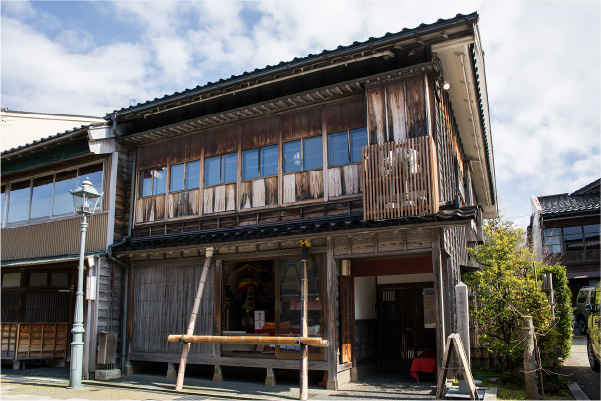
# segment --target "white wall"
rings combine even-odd
[[[376,277],[370,276],[372,277],[354,277],[354,296],[355,320],[377,319],[377,313],[374,307],[377,303],[376,292]]]

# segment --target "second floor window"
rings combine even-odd
[[[200,160],[199,160],[173,165],[170,168],[170,182],[169,191],[172,192],[194,189],[198,188],[200,184]]]
[[[11,183],[8,204],[7,224],[19,223],[74,214],[73,198],[69,190],[75,190],[85,178],[89,178],[95,188],[99,193],[103,193],[103,173],[101,164],[89,166],[14,183]],[[101,201],[94,212],[102,211]]]
[[[322,139],[320,135],[319,137],[306,138],[304,139],[283,143],[283,161],[284,173],[310,170],[320,168],[322,168],[323,163],[322,154]]]
[[[140,193],[142,197],[147,196],[163,194],[166,192],[167,172],[165,166],[156,168],[145,170],[140,173]]]
[[[544,249],[545,253],[558,253],[576,251],[600,249],[600,224],[592,224],[594,225],[575,226],[559,228],[547,228],[543,230]]]
[[[242,152],[242,180],[254,179],[254,178],[270,176],[278,174],[278,146],[276,145],[248,150]]]
[[[209,186],[234,182],[237,180],[237,153],[233,153],[224,155],[205,159],[204,168],[204,185]]]
[[[328,134],[328,165],[331,166],[341,165],[359,162],[361,161],[361,148],[368,145],[367,134],[367,129],[366,127],[354,129]]]

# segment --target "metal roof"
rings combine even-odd
[[[83,125],[64,132],[49,136],[15,148],[9,149],[1,153],[0,156],[4,159],[8,159],[12,156],[26,152],[35,151],[40,147],[49,145],[55,142],[57,143],[62,140],[67,139],[71,139],[79,135],[82,135],[87,132],[87,129],[93,126],[101,126],[105,123],[95,123],[93,124]]]
[[[412,38],[419,39],[419,36],[463,23],[477,22],[479,18],[477,11],[467,15],[457,14],[454,18],[446,19],[440,19],[430,24],[421,23],[418,27],[410,29],[406,28],[396,33],[387,33],[383,36],[378,38],[371,37],[365,41],[361,42],[356,41],[352,44],[347,46],[339,46],[333,50],[324,50],[318,54],[310,54],[306,57],[296,58],[288,62],[283,61],[276,65],[270,65],[224,79],[214,82],[209,82],[204,85],[178,92],[118,110],[106,116],[107,120],[114,113],[119,117],[145,110],[162,104],[181,100],[207,92],[248,81],[260,79],[279,72],[289,72],[315,62],[323,60],[331,61],[333,58],[342,57],[351,52],[364,51],[374,51],[377,46],[389,45],[401,40]]]

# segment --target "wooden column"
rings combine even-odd
[[[433,228],[431,231],[432,245],[432,257],[434,281],[436,312],[436,339],[437,359],[438,371],[440,375],[442,371],[442,359],[444,354],[444,350],[446,335],[443,315],[445,306],[443,297],[444,291],[444,285],[442,271],[443,268],[440,241],[441,240],[440,233],[441,229],[437,228]]]
[[[327,330],[326,339],[330,342],[327,351],[327,357],[328,367],[326,388],[329,390],[338,390],[337,381],[337,365],[338,357],[337,352],[338,348],[337,333],[336,308],[336,284],[337,270],[336,261],[334,260],[333,241],[333,237],[327,237],[326,270],[326,301],[325,309],[326,314],[325,317]]]
[[[301,240],[302,253],[301,264],[301,324],[300,337],[308,337],[308,326],[307,322],[308,308],[308,250],[307,241]],[[309,346],[306,344],[300,344],[300,400],[308,400],[308,350]]]
[[[200,304],[204,290],[205,283],[213,253],[213,248],[207,248],[202,272],[198,287],[196,296],[187,331],[187,335],[193,335],[197,316],[200,308]],[[190,349],[191,344],[184,344],[181,357],[180,362],[176,384],[176,391],[181,390],[183,386],[184,377],[188,354]]]
[[[127,321],[126,335],[125,354],[125,359],[122,370],[124,375],[130,375],[134,373],[133,368],[130,361],[129,356],[131,348],[131,340],[133,328],[133,317],[134,283],[135,272],[134,269],[133,256],[130,256],[130,264],[128,282],[128,290]]]

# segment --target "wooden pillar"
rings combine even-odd
[[[308,337],[308,326],[307,322],[308,308],[308,250],[307,241],[301,240],[302,253],[301,264],[301,324],[300,337]],[[308,344],[300,344],[300,400],[308,400]]]
[[[337,371],[337,364],[338,356],[337,354],[338,346],[336,312],[336,289],[337,267],[333,255],[333,237],[327,237],[326,270],[326,316],[325,315],[327,331],[326,338],[329,342],[327,350],[327,361],[328,365],[326,389],[330,390],[338,390]]]
[[[167,371],[166,374],[166,378],[172,379],[177,377],[177,372],[175,368],[175,364],[173,363],[168,363]]]
[[[437,359],[438,371],[440,375],[442,371],[442,360],[444,353],[445,341],[446,337],[444,320],[443,316],[445,307],[443,294],[444,294],[443,268],[441,250],[441,237],[440,233],[441,229],[437,228],[433,228],[431,231],[432,245],[432,257],[435,295],[436,313],[436,339]]]
[[[267,386],[274,386],[276,385],[276,381],[275,377],[274,370],[273,368],[267,368],[267,374],[265,382],[266,387]]]
[[[213,382],[223,382],[224,378],[223,376],[222,367],[219,365],[215,365],[214,367]]]

